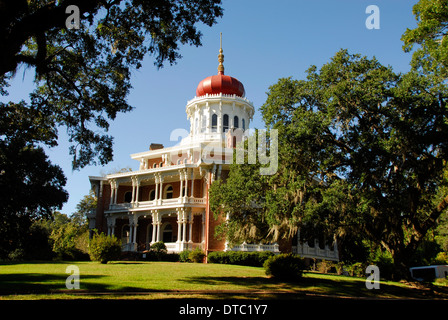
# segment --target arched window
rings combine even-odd
[[[224,114],[223,119],[223,132],[227,132],[225,131],[229,129],[229,116],[226,114]]]
[[[151,191],[149,195],[149,199],[150,201],[155,200],[155,189],[151,190]]]
[[[212,116],[212,132],[216,132],[217,130],[217,116],[218,115],[214,114]]]
[[[160,162],[159,165],[159,167],[163,167],[163,162]]]
[[[245,120],[243,117],[242,122],[242,127],[243,131],[246,130],[245,124]]]
[[[153,166],[153,168],[157,168],[157,163],[154,163]]]
[[[166,223],[168,224],[164,225],[162,233],[162,240],[165,244],[166,243],[172,242],[173,230],[172,226],[170,223]]]
[[[168,185],[165,190],[165,197],[163,198],[168,199],[172,199],[173,197],[173,187],[170,185]]]
[[[234,122],[233,124],[234,128],[239,128],[239,120],[238,116],[234,116]]]
[[[188,163],[188,159],[186,158],[184,158],[183,163],[186,164]]]
[[[125,193],[124,198],[124,202],[126,203],[130,203],[132,200],[132,192],[129,191]]]
[[[177,160],[177,165],[181,164],[182,162],[182,160],[180,159]]]

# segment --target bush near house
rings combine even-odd
[[[89,254],[92,261],[98,261],[102,263],[102,264],[106,264],[108,261],[117,260],[120,258],[121,252],[121,242],[114,236],[107,236],[103,233],[99,234],[96,232],[90,242],[89,250]]]
[[[189,256],[191,252],[191,250],[183,250],[183,251],[179,253],[179,261],[182,262],[190,262]]]
[[[145,254],[145,258],[142,258],[143,260],[148,261],[167,261],[174,262],[179,261],[180,257],[180,255],[176,253],[169,253],[167,252],[167,248],[164,242],[162,240],[151,245],[150,250],[144,251],[143,253]]]
[[[275,254],[271,252],[250,252],[234,251],[218,252],[210,252],[206,260],[210,263],[243,265],[246,266],[262,267],[265,261],[271,257]]]
[[[205,253],[199,247],[194,250],[190,252],[189,253],[188,257],[190,261],[197,263],[202,263],[205,257]]]
[[[302,277],[302,273],[305,267],[304,259],[297,255],[289,253],[290,254],[281,254],[271,257],[264,262],[264,266],[266,275],[271,276],[277,279],[282,280],[300,280]]]

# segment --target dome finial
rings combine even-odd
[[[220,33],[220,48],[218,58],[219,63],[218,68],[218,74],[220,74],[224,75],[224,65],[223,67],[224,57],[222,47],[222,33]]]

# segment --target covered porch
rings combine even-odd
[[[175,209],[153,210],[149,212],[133,212],[125,214],[110,214],[107,218],[108,235],[115,235],[122,243],[122,251],[142,251],[149,250],[152,244],[160,241],[164,242],[169,253],[177,253],[186,250],[192,250],[198,247],[203,247],[205,236],[205,210],[198,208],[173,208]]]

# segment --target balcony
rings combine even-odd
[[[248,244],[244,242],[244,243],[235,246],[231,248],[227,248],[227,250],[236,251],[245,251],[249,252],[264,251],[270,251],[276,253],[280,252],[279,251],[279,247],[277,243],[269,244]]]
[[[331,248],[327,245],[325,245],[324,249],[319,248],[317,244],[313,247],[308,246],[305,242],[304,244],[299,244],[295,246],[292,246],[292,253],[297,254],[303,257],[308,258],[323,259],[328,260],[339,261],[339,256],[338,252],[337,247]]]
[[[189,207],[193,206],[198,207],[205,207],[206,203],[206,198],[180,197],[177,198],[165,199],[161,199],[146,201],[142,201],[131,203],[126,203],[110,204],[108,212],[131,211],[140,211],[153,209],[157,209],[172,208],[182,206]]]

